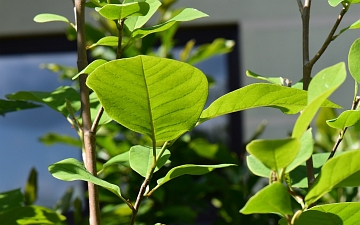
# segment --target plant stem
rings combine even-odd
[[[81,74],[79,77],[80,92],[81,106],[81,110],[83,125],[82,123],[83,143],[83,147],[85,151],[85,165],[88,171],[96,177],[96,137],[94,132],[91,132],[91,116],[90,112],[89,89],[86,84],[87,74]],[[78,71],[82,70],[88,65],[87,58],[86,49],[85,26],[85,17],[84,13],[85,9],[85,0],[75,0],[76,18],[77,38],[77,42],[78,62],[77,60]],[[100,225],[100,212],[98,194],[98,189],[96,185],[88,181],[89,207],[89,221],[90,225]]]

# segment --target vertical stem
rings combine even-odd
[[[89,93],[89,89],[86,85],[87,74],[81,74],[79,77],[80,92],[81,106],[82,123],[83,139],[83,147],[85,150],[85,165],[88,171],[96,177],[96,138],[95,133],[91,131],[91,117],[90,110]],[[77,60],[78,71],[82,70],[88,65],[87,58],[86,49],[85,26],[85,17],[84,13],[85,9],[85,0],[75,0],[76,18],[77,36],[77,40],[78,62]],[[100,212],[97,186],[95,184],[88,182],[89,206],[89,212],[90,216],[89,221],[90,225],[100,225]]]

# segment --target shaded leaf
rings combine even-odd
[[[277,108],[287,114],[295,114],[301,111],[307,104],[307,92],[302,90],[272,84],[260,83],[251,84],[226,94],[217,99],[206,109],[201,113],[201,122],[223,115],[239,111],[260,107],[268,107]],[[328,101],[322,105],[325,107],[333,107],[338,108],[339,106]]]
[[[13,101],[0,99],[0,115],[4,116],[6,113],[19,111],[22,110],[36,108],[41,106],[30,102],[22,101]]]
[[[132,130],[140,133],[149,135],[152,140],[156,142],[172,140],[194,127],[195,123],[197,122],[206,101],[208,93],[208,87],[206,76],[198,69],[185,63],[180,62],[173,60],[149,56],[138,56],[136,57],[112,61],[102,65],[89,75],[87,81],[87,85],[95,91],[100,101],[108,115],[116,121],[126,127]]]
[[[76,147],[81,148],[82,144],[80,140],[71,136],[67,135],[63,135],[56,133],[48,133],[39,138],[39,142],[40,141],[44,144],[50,146],[50,145],[59,144],[63,144],[72,146]]]
[[[28,180],[25,187],[24,194],[24,201],[25,205],[30,205],[34,203],[36,201],[37,197],[37,172],[35,168],[32,168],[29,175]]]
[[[248,155],[246,158],[247,165],[250,171],[254,174],[258,176],[267,178],[269,177],[271,173],[271,169],[270,169],[267,167],[259,160],[254,156],[252,155]]]
[[[44,13],[45,14],[40,14],[35,16],[34,19],[35,22],[40,23],[48,22],[52,22],[56,21],[63,22],[70,24],[69,20],[65,17],[58,15],[54,14]]]
[[[322,167],[320,175],[317,178],[314,184],[307,194],[305,198],[306,204],[310,205],[315,202],[325,194],[333,189],[337,185],[341,182],[348,178],[352,175],[360,171],[360,151],[354,151],[350,151],[334,157],[327,161],[323,167]],[[359,177],[356,178],[359,179]]]
[[[348,66],[350,73],[357,83],[360,83],[360,67],[359,63],[360,59],[360,38],[358,38],[358,39],[354,41],[350,48],[348,56]]]
[[[309,85],[308,92],[308,105],[304,109],[298,118],[294,126],[293,130],[292,137],[296,137],[300,138],[303,134],[308,128],[313,118],[318,110],[324,102],[344,81],[346,77],[346,73],[345,64],[342,62],[332,66],[324,69],[319,72],[312,80]]]
[[[57,213],[62,214],[68,212],[72,204],[71,203],[73,195],[74,189],[73,187],[69,187],[59,200],[56,203],[53,208]]]
[[[161,4],[162,3],[158,0],[145,0],[145,2],[149,4],[149,9],[147,14],[143,16],[134,17],[130,17],[126,19],[124,24],[131,32],[135,30],[136,29],[141,28],[154,14],[157,10]],[[124,0],[123,4],[126,3],[136,2],[136,0]]]
[[[347,110],[345,111],[338,116],[340,117],[331,120],[327,120],[326,122],[330,127],[339,129],[343,129],[347,127],[354,126],[360,119],[360,111],[354,110]]]
[[[87,171],[83,164],[77,160],[73,158],[68,158],[53,164],[48,167],[49,171],[55,178],[66,181],[82,180],[84,181],[91,182],[108,190],[112,192],[119,197],[121,197],[120,188],[116,185],[110,183],[92,175],[91,173]]]
[[[5,192],[0,193],[0,216],[3,211],[8,210],[14,208],[20,207],[22,204],[24,200],[24,197],[20,189],[14,189],[16,190],[12,190]]]
[[[133,3],[113,4],[107,4],[105,5],[101,8],[96,8],[96,11],[105,18],[107,19],[114,20],[118,20],[123,19],[130,16],[143,16],[147,14],[150,8],[148,3],[144,2],[131,2]]]
[[[300,147],[300,141],[295,138],[286,138],[288,139],[274,140],[256,140],[252,141],[246,146],[246,150],[253,155],[262,162],[265,166],[274,171],[278,171],[283,168],[289,165],[295,158],[299,151]]]
[[[66,105],[66,99],[71,102],[72,108],[76,111],[80,110],[80,101],[78,92],[74,89],[68,86],[62,86],[51,92],[36,92],[22,91],[12,94],[6,95],[7,98],[12,100],[29,101],[33,101],[45,104],[51,108],[61,113],[65,116],[69,115]]]
[[[272,213],[280,215],[284,217],[287,215],[292,215],[293,213],[291,205],[290,196],[285,187],[279,182],[276,182],[264,188],[258,192],[248,200],[246,204],[239,212],[243,214],[248,214],[261,213],[263,214]]]
[[[131,147],[129,154],[129,157],[130,167],[139,174],[144,177],[145,177],[149,174],[146,174],[150,171],[153,161],[153,152],[152,148],[138,145]],[[155,170],[153,171],[154,173],[158,171],[162,166],[166,164],[171,154],[169,150],[166,149],[163,153],[161,157],[158,159]],[[161,148],[157,148],[156,151],[156,157],[158,158],[161,151]]]
[[[109,61],[107,61],[102,59],[97,59],[92,62],[81,71],[75,75],[72,79],[73,80],[77,79],[81,74],[89,74],[95,70],[96,68],[105,63]]]

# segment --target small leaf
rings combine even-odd
[[[104,37],[99,40],[95,43],[87,47],[87,49],[88,49],[98,46],[110,46],[115,47],[113,46],[118,46],[119,42],[118,44],[118,37],[114,36],[108,36]]]
[[[24,200],[24,197],[20,189],[17,189],[9,191],[0,193],[0,214],[5,211],[10,209],[20,207],[22,204]]]
[[[339,4],[345,0],[328,0],[328,1],[330,5],[330,6],[335,7]]]
[[[53,209],[56,210],[57,213],[62,214],[68,212],[70,208],[74,191],[74,189],[73,187],[69,187],[64,194],[57,202],[54,206]]]
[[[44,144],[50,146],[50,145],[59,144],[63,144],[79,148],[81,148],[82,144],[80,140],[71,136],[65,135],[61,135],[57,133],[50,133],[52,132],[48,133],[39,138],[39,142],[40,141]]]
[[[360,3],[360,0],[346,0],[346,2],[348,2],[352,4],[356,4]]]
[[[0,99],[0,115],[4,116],[6,113],[19,111],[22,110],[36,108],[41,106],[30,102],[22,101],[12,101]]]
[[[332,158],[328,161],[325,164],[322,168],[319,176],[312,187],[309,191],[305,198],[306,204],[310,205],[315,202],[325,194],[333,189],[337,185],[344,180],[354,174],[360,171],[360,151],[352,151],[346,152],[342,154]]]
[[[131,32],[135,30],[136,29],[141,28],[154,14],[157,10],[161,4],[162,3],[158,0],[145,0],[146,3],[148,3],[150,8],[149,9],[147,14],[143,16],[134,17],[130,17],[126,19],[124,24]],[[136,2],[136,0],[124,0],[123,4],[125,3]]]
[[[143,16],[147,14],[150,8],[148,3],[144,2],[131,2],[133,3],[117,4],[107,4],[105,5],[101,8],[96,8],[100,15],[107,19],[114,20],[118,20],[123,19],[130,16]]]
[[[354,110],[347,110],[340,114],[339,117],[331,120],[327,120],[326,122],[330,127],[334,128],[341,129],[341,130],[347,127],[354,126],[360,119],[360,111]]]
[[[300,141],[295,138],[286,138],[288,139],[274,140],[255,140],[251,142],[246,146],[246,150],[253,155],[258,159],[266,166],[270,169],[274,171],[278,171],[283,168],[289,165],[295,158],[300,148]]]
[[[103,164],[103,169],[104,169],[110,166],[117,165],[121,165],[126,167],[130,167],[129,156],[130,151],[126,151],[128,152],[125,152],[113,157],[107,161],[107,162]]]
[[[263,214],[272,213],[280,215],[284,217],[287,215],[292,215],[293,213],[291,205],[290,196],[285,187],[279,182],[275,182],[259,191],[259,192],[249,199],[245,206],[240,210],[240,213],[248,215],[248,214],[261,213]]]
[[[358,224],[359,220],[358,217],[358,213],[360,210],[360,203],[356,202],[343,202],[341,203],[325,204],[313,207],[306,211],[302,213],[298,219],[296,220],[295,225],[307,225],[311,224],[322,225],[336,224],[347,225],[351,225]]]
[[[109,61],[107,61],[102,59],[97,59],[92,62],[85,68],[74,76],[72,79],[73,80],[77,79],[81,74],[89,74],[95,70],[96,68],[105,63]]]
[[[239,111],[260,107],[268,107],[277,108],[287,114],[295,114],[301,111],[306,105],[307,92],[302,90],[272,84],[260,83],[251,84],[224,95],[217,99],[206,109],[201,113],[201,122],[223,115]],[[325,107],[333,107],[338,108],[339,106],[328,101],[322,105]]]
[[[166,176],[158,180],[157,179],[158,186],[162,185],[167,182],[177,177],[188,174],[189,175],[202,175],[210,172],[214,170],[214,169],[232,166],[237,166],[234,164],[229,164],[209,165],[196,165],[188,164],[186,165],[182,165],[171,169],[166,175]]]
[[[310,83],[308,93],[308,105],[304,109],[298,118],[294,126],[293,130],[292,137],[296,137],[300,138],[303,134],[308,128],[317,111],[328,97],[343,83],[346,77],[346,73],[345,64],[342,62],[330,67],[326,68],[321,71],[314,77]]]
[[[208,87],[206,76],[198,69],[188,64],[173,60],[149,56],[137,56],[135,57],[112,61],[98,67],[94,72],[90,74],[87,80],[87,85],[95,91],[100,101],[108,115],[116,121],[126,127],[136,132],[148,135],[155,142],[168,141],[176,138],[185,132],[193,128],[197,121],[206,102],[208,91]]]
[[[145,177],[149,174],[146,174],[150,171],[153,161],[153,152],[152,148],[138,145],[136,146],[131,147],[129,155],[129,160],[131,168],[139,174],[144,177]],[[166,164],[171,154],[169,150],[166,149],[163,153],[161,157],[158,159],[154,173],[158,171],[162,166]],[[161,148],[157,148],[156,151],[156,155],[158,158],[161,151]]]
[[[40,14],[34,17],[34,21],[38,23],[52,22],[57,21],[64,22],[70,24],[70,23],[68,19],[64,17],[59,15],[53,14],[43,13],[45,14]]]
[[[34,92],[22,91],[12,94],[6,95],[7,98],[12,100],[29,101],[33,101],[45,104],[51,108],[61,113],[65,116],[69,115],[66,105],[66,99],[70,101],[73,109],[76,111],[80,110],[80,102],[79,95],[77,91],[71,87],[66,86],[62,86],[51,92]]]
[[[360,83],[360,67],[359,63],[360,59],[360,38],[358,38],[358,39],[354,41],[350,48],[348,56],[348,65],[350,73],[357,83]]]
[[[283,85],[283,83],[284,79],[281,77],[265,77],[255,73],[249,70],[248,71],[247,69],[246,74],[248,77],[260,80],[262,80],[275,84],[279,85]]]
[[[349,29],[359,29],[360,27],[360,20],[358,20],[352,24],[347,28]]]
[[[25,205],[30,205],[34,203],[36,201],[37,197],[37,172],[35,168],[32,168],[29,175],[27,183],[25,187],[24,194],[24,201]]]
[[[247,165],[250,171],[254,174],[258,176],[267,178],[270,176],[271,172],[271,170],[267,167],[259,160],[254,156],[252,155],[248,155],[246,158]]]
[[[69,158],[64,160],[63,160],[53,164],[48,167],[49,171],[55,178],[66,181],[82,180],[84,181],[91,182],[108,190],[112,192],[119,197],[121,197],[120,188],[116,185],[110,183],[94,176],[89,172],[86,169],[83,164],[77,160],[73,158]]]

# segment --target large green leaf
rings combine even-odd
[[[24,197],[20,189],[14,189],[16,190],[12,190],[5,192],[0,193],[0,215],[3,211],[8,210],[14,208],[20,207],[22,204],[24,200]]]
[[[202,12],[192,8],[184,8],[180,13],[169,20],[161,24],[155,25],[151,27],[141,28],[137,29],[133,31],[132,35],[135,39],[142,38],[149,34],[164,31],[168,29],[172,26],[177,22],[182,22],[189,21],[204,17],[207,17],[208,15]]]
[[[302,90],[272,84],[262,83],[258,83],[254,84],[251,84],[224,95],[217,99],[206,109],[205,109],[201,115],[201,120],[205,121],[216,117],[234,112],[260,107],[268,107],[277,108],[287,114],[295,114],[301,111],[307,104],[307,92]],[[322,105],[328,107],[333,107],[338,108],[339,106],[328,101]]]
[[[110,183],[94,176],[89,172],[88,172],[83,164],[77,160],[73,158],[68,158],[53,164],[49,166],[49,172],[56,178],[61,180],[68,181],[81,180],[93,183],[106,189],[112,192],[119,197],[122,198],[121,195],[120,188],[116,185]]]
[[[158,186],[162,185],[167,182],[177,177],[184,175],[202,175],[210,172],[214,170],[214,169],[232,166],[237,166],[234,164],[229,164],[209,165],[198,165],[189,164],[185,165],[181,165],[171,169],[166,175],[166,176],[162,178],[157,180]]]
[[[22,101],[12,101],[0,99],[0,115],[4,116],[6,113],[18,111],[22,110],[36,108],[41,106],[30,102]]]
[[[65,116],[69,115],[66,105],[66,98],[71,104],[73,109],[77,112],[80,108],[80,101],[78,92],[74,89],[70,87],[66,86],[62,86],[51,92],[34,92],[22,91],[12,94],[6,95],[7,98],[13,100],[28,101],[32,101],[41,103],[45,104],[51,108],[61,113]]]
[[[321,71],[314,77],[310,83],[308,91],[308,105],[304,109],[298,118],[294,126],[293,130],[292,137],[296,137],[300,138],[303,134],[308,128],[313,118],[318,110],[327,98],[344,82],[346,77],[346,73],[345,64],[342,62],[333,66],[326,68]]]
[[[138,145],[131,147],[129,155],[129,160],[131,168],[139,174],[144,177],[146,177],[151,168],[153,161],[153,152],[152,148]],[[161,167],[167,163],[169,158],[171,154],[169,150],[166,149],[158,160],[155,168],[154,173],[160,169]],[[161,151],[161,148],[157,148],[156,151],[156,157],[158,158]]]
[[[291,205],[290,196],[285,187],[279,182],[275,182],[259,191],[252,197],[248,201],[244,207],[239,212],[243,214],[248,214],[261,213],[263,214],[272,213],[280,215],[284,217],[287,215],[292,215],[293,213]]]
[[[327,120],[326,122],[329,126],[334,128],[341,129],[355,125],[360,119],[360,111],[356,110],[347,110],[340,114],[339,117],[331,120]]]
[[[145,2],[131,2],[133,3],[117,4],[107,4],[102,7],[103,8],[96,8],[96,9],[99,13],[99,14],[108,19],[113,20],[118,20],[131,16],[143,16],[147,14],[150,8],[149,4]]]
[[[348,65],[350,73],[357,83],[360,83],[360,64],[359,66],[360,58],[360,38],[356,39],[352,45],[351,45],[348,56]]]
[[[359,224],[359,219],[360,203],[356,202],[345,202],[339,203],[327,204],[316,206],[302,213],[298,219],[296,220],[295,225],[308,225],[312,224],[321,225],[337,224],[342,225],[352,225]]]
[[[43,225],[50,224],[48,225],[59,224],[67,218],[59,214],[58,214],[52,210],[41,206],[26,206],[24,207],[19,207],[13,208],[0,215],[1,225],[37,225],[39,224]]]
[[[59,21],[60,22],[64,22],[70,24],[69,20],[66,18],[62,16],[54,14],[44,13],[45,14],[40,14],[35,16],[34,19],[34,21],[38,23],[51,22]]]
[[[161,3],[159,0],[145,0],[146,3],[148,3],[150,8],[149,9],[147,14],[143,16],[131,17],[127,18],[124,23],[125,25],[131,32],[135,30],[136,29],[140,28],[152,17],[159,7],[160,7]],[[123,4],[128,3],[135,2],[139,2],[139,0],[124,0]]]
[[[325,194],[330,191],[336,186],[343,181],[350,177],[357,180],[353,182],[359,183],[359,178],[357,175],[356,177],[352,176],[360,171],[360,151],[352,151],[346,152],[340,155],[336,156],[325,163],[321,170],[319,177],[317,177],[314,184],[306,196],[305,199],[307,205],[310,205],[315,202]],[[346,182],[350,183],[351,181]]]
[[[100,101],[108,115],[116,121],[126,127],[132,130],[140,133],[149,135],[154,142],[166,141],[174,139],[194,127],[198,120],[207,98],[208,92],[208,86],[206,76],[198,69],[188,64],[169,59],[161,58],[150,56],[136,56],[136,57],[112,61],[102,65],[89,75],[87,81],[87,85],[95,91]]]
[[[274,140],[255,140],[251,142],[246,146],[246,150],[253,155],[258,159],[266,166],[270,169],[275,171],[279,171],[280,169],[284,168],[290,164],[295,158],[299,151],[300,147],[300,143],[299,139],[293,138],[286,138],[288,139]]]

